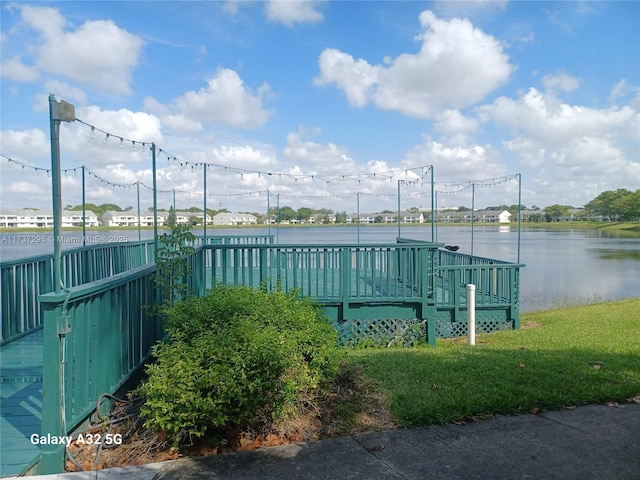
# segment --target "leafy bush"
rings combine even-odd
[[[137,392],[147,399],[142,411],[147,425],[164,431],[176,447],[186,436],[202,436],[209,427],[240,428],[280,420],[295,412],[306,393],[322,385],[337,372],[337,335],[314,302],[296,297],[296,293],[270,292],[243,287],[218,286],[204,298],[191,298],[177,304],[168,310],[167,325],[169,340],[155,346],[153,352],[157,361],[146,369],[150,378],[139,387]]]

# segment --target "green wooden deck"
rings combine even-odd
[[[0,264],[2,328],[0,339],[1,477],[14,476],[25,472],[36,463],[36,473],[58,473],[64,469],[64,450],[57,447],[31,445],[30,435],[44,433],[58,435],[71,432],[92,413],[97,396],[107,392],[114,393],[146,359],[152,346],[162,335],[161,323],[143,307],[154,302],[154,264],[145,262],[148,245],[140,243],[133,262],[115,248],[93,252],[100,266],[103,258],[119,258],[117,265],[98,269],[100,274],[89,274],[73,283],[68,293],[50,293],[49,259]],[[476,284],[476,325],[478,333],[519,327],[518,294],[520,265],[442,251],[437,244],[399,240],[397,244],[360,245],[278,245],[261,241],[224,241],[203,243],[189,259],[194,273],[184,279],[195,295],[204,295],[207,289],[219,283],[295,291],[319,301],[337,330],[342,343],[348,345],[360,342],[384,344],[426,339],[434,346],[437,338],[465,335],[467,306],[465,284]],[[66,360],[60,351],[60,337],[69,348]],[[61,397],[67,405],[64,423],[60,414]],[[59,367],[63,361],[65,382],[61,382]],[[123,245],[123,253],[130,251],[129,245]]]
[[[43,330],[39,329],[0,347],[0,409],[1,413],[0,426],[0,451],[2,452],[0,460],[0,474],[4,477],[22,474],[35,463],[40,453],[39,446],[31,444],[29,437],[35,433],[39,435],[41,431],[42,407],[43,343]]]

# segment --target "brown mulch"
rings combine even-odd
[[[111,448],[101,447],[73,442],[69,450],[75,461],[67,460],[67,471],[94,470],[113,467],[140,465],[186,457],[201,456],[243,451],[272,446],[344,436],[357,435],[369,432],[387,430],[397,426],[388,408],[387,401],[384,396],[374,391],[363,376],[360,368],[345,362],[328,390],[314,395],[307,399],[296,417],[276,427],[261,431],[222,430],[211,432],[187,445],[183,445],[177,450],[172,450],[163,435],[144,427],[138,418],[126,419],[109,430],[110,435],[119,434],[123,436],[122,444]],[[126,416],[124,406],[116,404],[112,411],[111,420],[119,415]],[[97,427],[89,433],[106,435]],[[137,419],[139,427],[132,430],[132,425]],[[131,430],[131,435],[124,437]]]

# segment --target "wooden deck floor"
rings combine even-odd
[[[33,434],[41,432],[43,352],[43,330],[40,329],[0,347],[0,449],[1,453],[0,464],[0,475],[5,477],[24,473],[36,460],[40,453],[39,446],[31,444],[29,437]]]

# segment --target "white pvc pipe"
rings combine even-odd
[[[467,300],[468,322],[468,341],[469,345],[475,345],[475,336],[476,330],[475,323],[475,298],[476,286],[473,284],[466,284],[467,296]]]

